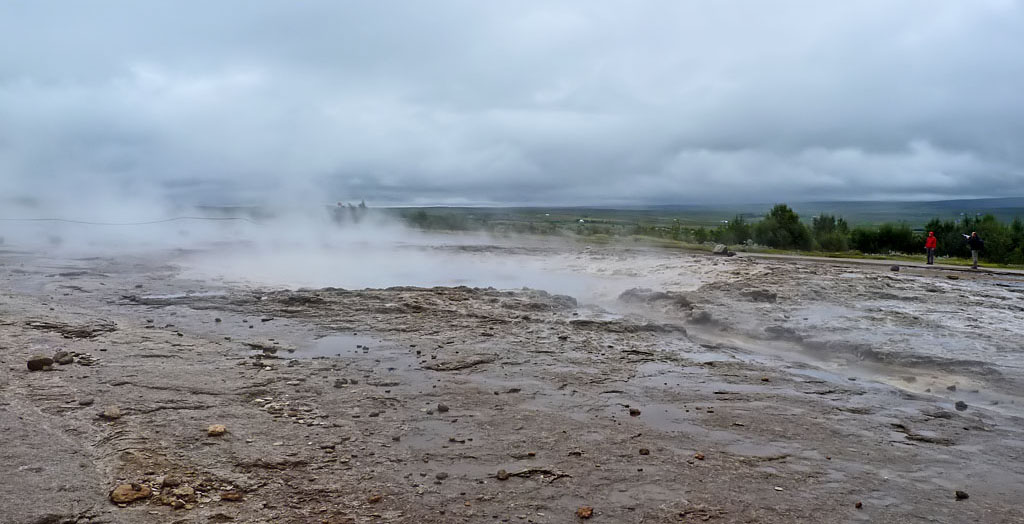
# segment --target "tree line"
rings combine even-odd
[[[1024,265],[1024,223],[1019,217],[1005,224],[992,215],[966,216],[957,220],[932,218],[922,230],[915,230],[905,223],[889,223],[852,226],[842,217],[824,213],[805,221],[786,204],[777,204],[760,220],[749,220],[741,215],[715,227],[692,227],[675,220],[653,224],[640,221],[636,217],[571,219],[553,220],[541,214],[494,215],[479,211],[436,209],[391,209],[406,224],[419,229],[457,231],[485,231],[500,233],[556,235],[571,234],[588,237],[649,237],[693,243],[715,242],[730,245],[760,246],[786,250],[872,254],[923,254],[927,231],[933,231],[938,241],[936,256],[967,258],[971,255],[962,235],[977,231],[986,244],[981,256],[982,260],[994,263]]]
[[[1018,217],[1007,225],[991,215],[964,217],[960,220],[931,219],[922,231],[915,231],[905,223],[886,223],[876,226],[863,226],[851,227],[843,218],[825,214],[813,217],[809,225],[804,223],[797,214],[785,204],[778,204],[760,221],[751,223],[738,216],[728,223],[713,229],[698,228],[694,233],[694,241],[712,241],[728,244],[754,244],[773,248],[812,251],[838,252],[855,251],[866,254],[911,254],[923,252],[927,231],[934,231],[938,244],[936,255],[965,258],[971,256],[963,235],[976,231],[986,244],[980,256],[985,261],[1008,264],[1024,264],[1024,222]]]

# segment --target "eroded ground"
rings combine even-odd
[[[575,522],[578,507],[593,507],[592,522],[1024,522],[1024,425],[1020,417],[1020,282],[1007,277],[772,260],[730,259],[633,249],[565,247],[555,255],[576,273],[608,278],[614,296],[633,279],[647,286],[600,305],[534,290],[505,291],[469,287],[289,290],[185,278],[178,267],[139,257],[67,260],[11,251],[0,254],[0,426],[4,469],[0,522]],[[51,356],[60,349],[71,352],[77,362],[34,373],[25,366],[32,354]],[[120,506],[110,502],[110,491],[124,482],[151,496]],[[215,423],[227,427],[223,436],[207,434]]]

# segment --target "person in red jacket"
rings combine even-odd
[[[932,231],[929,231],[926,240],[925,247],[927,254],[927,264],[930,265],[934,264],[934,258],[935,250],[937,247],[937,240]]]

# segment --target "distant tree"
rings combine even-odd
[[[866,253],[886,254],[891,252],[898,253],[911,253],[923,251],[924,237],[915,234],[907,224],[901,223],[897,224],[885,223],[876,228],[868,226],[857,227],[851,232],[850,239],[851,243],[856,250]]]
[[[755,242],[766,246],[783,249],[808,249],[812,246],[811,235],[807,227],[801,223],[797,214],[785,204],[776,204],[763,220],[754,225],[753,234]]]
[[[814,241],[818,249],[826,251],[840,252],[849,250],[848,236],[849,234],[848,226],[845,220],[834,216],[823,213],[816,217],[813,217],[811,230],[814,238]]]
[[[752,238],[752,229],[750,224],[740,215],[736,215],[733,220],[719,227],[715,232],[714,238],[719,242],[726,244],[738,244],[743,243]]]
[[[693,230],[693,237],[696,243],[703,243],[709,240],[710,236],[708,230],[703,227],[699,227]]]

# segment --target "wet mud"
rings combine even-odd
[[[552,264],[598,283],[589,295],[566,296],[554,290],[465,287],[395,287],[382,289],[288,288],[268,283],[205,278],[166,257],[68,258],[16,252],[0,253],[3,301],[0,307],[0,454],[6,467],[0,522],[467,522],[577,523],[579,507],[593,507],[593,522],[1024,522],[1024,421],[1021,417],[1020,286],[1008,276],[948,279],[941,271],[902,271],[811,262],[748,259],[616,247],[540,249],[480,245],[455,248],[470,257],[528,257],[536,269]],[[34,355],[50,356],[64,350],[73,361],[30,372],[25,363]]]

